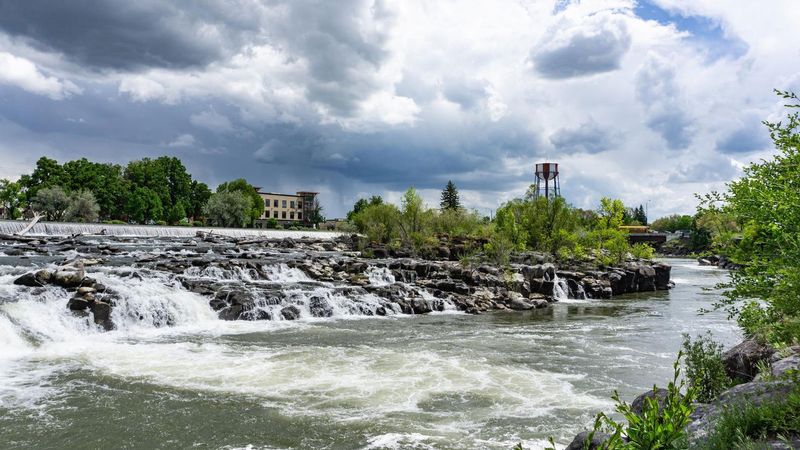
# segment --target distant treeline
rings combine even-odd
[[[255,188],[242,178],[221,184],[214,194],[205,183],[194,180],[179,158],[163,156],[155,159],[145,158],[123,165],[93,162],[84,158],[60,164],[55,160],[45,157],[39,159],[32,173],[22,175],[18,181],[0,180],[0,202],[5,218],[16,219],[27,213],[38,212],[47,220],[104,221],[121,221],[127,223],[179,225],[207,223],[224,226],[249,226],[263,213],[264,205]]]

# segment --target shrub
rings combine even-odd
[[[693,343],[688,334],[684,334],[683,349],[686,355],[685,363],[688,382],[697,392],[697,400],[704,403],[712,401],[723,391],[732,385],[732,380],[727,376],[722,358],[722,345],[714,341],[711,332],[698,336]]]
[[[266,228],[271,229],[277,229],[279,225],[278,221],[274,218],[269,218],[266,222]]]
[[[514,247],[513,243],[503,234],[497,233],[492,236],[489,242],[484,245],[484,251],[488,259],[498,265],[507,265],[510,259],[510,255]]]
[[[654,249],[650,246],[646,244],[642,243],[637,243],[631,247],[631,253],[634,258],[640,259],[644,259],[649,260],[653,258],[654,254]]]
[[[678,357],[673,366],[674,371],[673,380],[667,385],[667,395],[663,402],[663,407],[659,407],[659,402],[654,398],[646,398],[640,415],[633,412],[632,407],[620,399],[616,391],[612,397],[617,405],[615,410],[624,417],[627,423],[619,423],[601,412],[597,417],[588,439],[590,441],[594,433],[604,430],[610,432],[610,437],[604,444],[602,448],[609,450],[629,450],[676,449],[685,448],[687,439],[685,428],[689,423],[695,397],[695,388],[686,385],[685,380],[679,382],[681,361],[683,354],[679,353]],[[555,445],[551,437],[551,447],[546,450],[555,450]],[[680,394],[685,387],[685,395]]]

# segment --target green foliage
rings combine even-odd
[[[693,342],[688,334],[684,334],[683,348],[686,358],[684,362],[686,369],[686,375],[689,385],[696,390],[698,402],[709,403],[733,384],[731,379],[727,376],[722,357],[723,346],[715,342],[711,333],[707,331],[706,335],[698,336]]]
[[[245,224],[252,224],[263,215],[265,207],[263,198],[258,193],[256,189],[244,179],[238,179],[223,183],[217,187],[217,193],[228,192],[237,192],[247,196],[250,200],[250,208],[248,212],[248,218],[245,222]]]
[[[69,206],[69,198],[65,191],[59,186],[55,186],[38,189],[36,194],[31,203],[32,208],[36,211],[43,214],[48,221],[57,221],[62,220],[66,211]]]
[[[749,402],[743,402],[725,410],[715,422],[714,428],[709,434],[707,439],[700,443],[696,448],[703,450],[721,450],[755,448],[766,448],[764,444],[757,442],[770,438],[795,436],[800,428],[800,383],[797,383],[789,395],[757,406]]]
[[[274,218],[269,218],[266,223],[266,228],[269,229],[277,229],[279,225],[278,221]]]
[[[440,208],[443,210],[457,210],[461,208],[460,200],[458,191],[454,183],[450,179],[447,184],[443,190],[441,194]]]
[[[625,206],[621,200],[603,197],[600,201],[601,205],[598,211],[599,220],[598,223],[598,227],[602,229],[616,229],[624,224],[624,220],[626,212]]]
[[[700,212],[718,214],[703,223],[724,228],[731,220],[742,227],[741,242],[728,246],[728,254],[734,262],[744,265],[742,269],[731,273],[731,282],[724,301],[717,306],[726,308],[737,319],[747,335],[760,337],[775,345],[795,343],[800,333],[800,113],[793,112],[784,121],[775,123],[765,122],[778,153],[771,159],[753,163],[746,167],[742,178],[730,183],[726,192],[708,194],[704,199]],[[789,101],[788,108],[800,108],[800,100],[792,93],[778,91],[779,96]],[[743,308],[739,300],[746,300]]]
[[[204,215],[208,221],[212,223],[216,226],[227,227],[247,227],[252,219],[252,197],[246,193],[236,190],[222,190],[212,195],[209,200],[204,209]]]
[[[508,237],[501,233],[496,233],[491,238],[489,242],[484,245],[484,251],[488,259],[498,265],[506,265],[509,263],[510,255],[515,246]]]
[[[23,198],[20,184],[18,182],[14,182],[4,179],[0,179],[0,208],[5,209],[5,215],[7,219],[17,219],[20,215],[20,207],[23,201]]]
[[[65,172],[62,166],[56,161],[47,157],[43,157],[36,161],[36,166],[31,175],[23,175],[20,179],[20,184],[22,189],[25,194],[25,200],[29,202],[33,202],[39,190],[59,186],[63,187],[65,184]]]
[[[630,252],[633,257],[639,259],[649,260],[653,258],[655,253],[654,249],[650,246],[644,243],[637,243],[630,248]]]
[[[353,222],[355,215],[370,206],[373,206],[383,204],[383,200],[381,196],[372,195],[369,200],[363,198],[358,200],[354,205],[352,210],[347,213],[347,220]]]
[[[548,199],[543,197],[536,197],[526,200],[512,200],[501,207],[497,212],[495,222],[497,232],[502,234],[511,242],[517,250],[530,249],[557,255],[561,248],[576,241],[571,233],[576,230],[578,221],[574,210],[561,198]]]
[[[148,188],[138,187],[128,196],[126,208],[129,219],[136,223],[143,224],[153,223],[159,220],[163,214],[163,207],[160,198],[157,193]]]
[[[673,366],[674,370],[673,380],[668,384],[666,397],[663,401],[663,407],[659,407],[659,402],[653,397],[647,398],[644,403],[641,414],[636,414],[628,404],[620,399],[616,391],[612,397],[616,404],[616,411],[624,417],[625,422],[618,422],[602,413],[598,415],[592,434],[604,428],[610,431],[611,435],[602,448],[609,450],[631,450],[678,449],[685,448],[687,438],[685,428],[689,423],[695,397],[695,391],[691,386],[687,386],[684,380],[680,380],[680,362],[683,354],[679,354]],[[685,388],[685,395],[680,394]]]
[[[673,214],[673,215],[662,217],[652,222],[650,228],[657,231],[666,232],[675,232],[681,230],[691,230],[693,220],[692,216],[686,215]]]
[[[380,203],[368,207],[362,210],[354,216],[353,221],[359,232],[366,235],[368,239],[372,242],[388,244],[399,236],[400,211],[393,205]]]
[[[100,208],[93,194],[90,191],[82,190],[72,194],[69,199],[69,204],[66,210],[65,215],[66,220],[78,222],[95,222],[98,220]]]
[[[457,209],[446,209],[439,211],[426,211],[425,215],[428,219],[428,223],[423,224],[428,228],[427,232],[451,236],[468,237],[489,237],[491,232],[489,224],[483,219],[477,211],[468,211],[462,208]]]
[[[209,199],[212,193],[206,184],[198,181],[192,181],[188,206],[186,210],[186,214],[195,220],[201,219],[203,216],[203,208]]]
[[[191,205],[191,178],[179,158],[163,156],[153,160],[147,158],[137,161],[130,162],[125,169],[124,177],[130,184],[134,191],[140,188],[147,189],[158,197],[161,208],[159,217],[150,217],[151,220],[169,220],[169,214],[177,211],[176,206],[180,205],[185,209],[185,205]],[[128,214],[134,217],[142,213],[140,209],[138,210],[128,210]],[[148,199],[148,204],[155,205],[154,201]],[[141,206],[135,202],[133,206]],[[151,212],[157,210],[153,208]]]
[[[641,225],[648,225],[648,219],[643,205],[639,205],[638,207],[634,208],[631,215],[632,217],[632,222],[635,222]]]

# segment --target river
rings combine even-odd
[[[186,290],[167,275],[149,274],[131,277],[129,267],[91,267],[88,274],[126,296],[114,311],[137,320],[115,320],[118,329],[105,333],[63,307],[69,295],[58,287],[37,291],[11,284],[15,278],[43,260],[0,257],[0,448],[84,449],[95,448],[408,449],[509,449],[519,441],[530,449],[541,448],[549,435],[564,444],[591,421],[596,412],[613,408],[610,396],[615,388],[628,401],[656,382],[667,382],[683,333],[699,334],[709,329],[728,347],[740,337],[723,313],[697,314],[719,296],[712,286],[726,278],[725,272],[682,259],[670,259],[675,289],[603,300],[565,300],[542,310],[471,315],[448,311],[426,315],[374,317],[336,314],[333,318],[251,322],[218,320],[205,298]],[[294,283],[302,274],[276,269],[274,283]],[[155,327],[164,314],[172,318],[171,326]]]

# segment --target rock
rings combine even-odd
[[[590,431],[584,431],[575,436],[573,440],[564,450],[583,450],[587,448],[585,444],[589,437]],[[603,443],[611,437],[607,434],[598,431],[594,433],[588,446],[588,450],[596,450],[600,449]]]
[[[416,298],[411,301],[411,307],[414,314],[426,314],[431,312],[434,310],[433,306],[430,301],[420,298]]]
[[[665,405],[669,393],[666,389],[658,388],[652,391],[652,389],[636,397],[631,404],[631,411],[638,415],[641,415],[644,409],[646,400],[652,398],[656,399],[659,413]]]
[[[383,259],[388,258],[389,254],[387,249],[382,247],[372,248],[372,253],[374,258],[377,259]]]
[[[753,380],[758,373],[757,364],[762,361],[768,361],[775,352],[773,348],[767,345],[763,345],[752,339],[748,339],[725,352],[723,356],[723,361],[725,366],[726,372],[731,379],[746,382]]]
[[[286,320],[295,320],[300,318],[301,312],[297,306],[293,305],[289,305],[281,309],[281,316]]]
[[[637,270],[637,286],[636,291],[639,292],[656,291],[656,285],[655,268],[648,266],[640,266]]]
[[[67,306],[69,310],[76,311],[83,311],[90,308],[90,302],[85,299],[75,297],[77,298],[72,298],[67,302]]]
[[[59,267],[52,276],[52,282],[57,285],[66,288],[75,288],[81,285],[85,276],[82,262],[78,262],[73,265]]]
[[[23,275],[14,280],[13,284],[16,285],[30,287],[42,287],[45,283],[39,279],[35,273],[31,272]]]
[[[691,415],[687,431],[689,438],[689,448],[694,448],[707,437],[718,417],[726,410],[737,405],[746,405],[758,406],[770,402],[779,402],[785,399],[795,387],[791,381],[781,381],[767,382],[755,381],[738,385],[725,391],[711,404],[699,404]]]
[[[333,316],[333,308],[325,298],[317,296],[313,296],[310,300],[309,304],[309,308],[310,312],[313,317],[329,317]]]
[[[527,299],[523,298],[521,294],[514,292],[509,292],[508,295],[510,300],[508,304],[508,307],[513,310],[528,310],[533,309],[537,306],[535,304]]]
[[[656,289],[661,290],[666,290],[672,287],[670,283],[671,270],[671,266],[662,263],[658,263],[653,266],[655,273],[655,281]]]
[[[782,377],[788,375],[793,372],[800,373],[800,354],[795,354],[772,363],[772,367],[771,372],[773,377]]]
[[[93,313],[94,317],[94,322],[99,325],[101,325],[107,330],[113,328],[110,318],[111,310],[110,304],[103,302],[96,301],[91,305],[91,309]]]
[[[442,259],[449,260],[450,258],[450,253],[451,255],[450,249],[446,246],[442,246],[438,248],[438,257]]]
[[[80,287],[77,291],[78,295],[92,294],[96,292],[96,289],[92,287],[84,286],[85,287]]]

